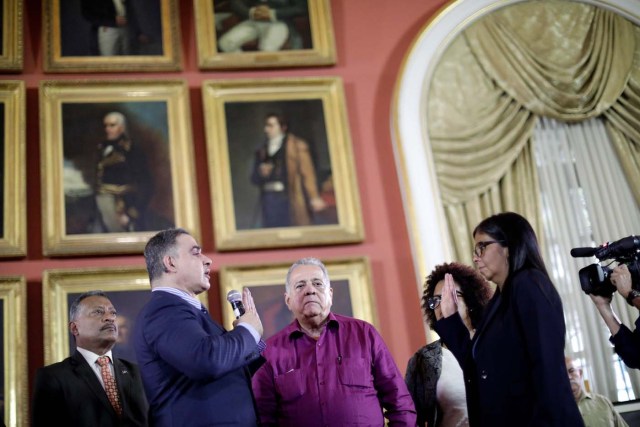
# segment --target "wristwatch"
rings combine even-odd
[[[629,293],[626,299],[628,303],[629,304],[633,306],[633,300],[638,297],[640,297],[640,291],[635,289],[632,289]]]

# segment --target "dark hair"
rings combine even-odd
[[[92,296],[99,296],[104,297],[108,299],[106,293],[101,290],[91,290],[93,291],[88,291],[78,296],[72,303],[69,309],[69,321],[74,321],[77,317],[79,310],[80,303],[85,299]]]
[[[159,232],[148,241],[145,247],[144,254],[149,278],[151,282],[160,277],[166,270],[163,263],[163,257],[169,253],[173,253],[176,245],[177,237],[183,234],[189,234],[187,231],[181,228],[171,228]]]
[[[479,323],[486,305],[490,298],[491,292],[488,282],[475,270],[472,267],[456,262],[437,265],[427,278],[424,284],[422,299],[422,308],[423,314],[428,324],[432,329],[435,324],[436,319],[434,310],[428,308],[427,299],[433,297],[436,285],[442,280],[444,280],[445,274],[449,273],[460,287],[466,305],[468,309],[468,314],[472,325],[475,329]]]
[[[274,112],[268,112],[265,117],[265,121],[270,118],[275,117],[284,133],[288,130],[288,123],[286,118],[284,115]]]
[[[539,270],[549,279],[549,276],[540,252],[538,241],[535,233],[529,222],[522,216],[513,212],[504,212],[489,217],[480,222],[473,231],[474,236],[478,233],[484,233],[501,242],[500,244],[508,248],[508,262],[509,268],[508,277],[512,277],[516,272],[527,268]]]

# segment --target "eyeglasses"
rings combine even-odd
[[[485,251],[486,247],[494,243],[499,243],[501,244],[505,242],[503,241],[491,240],[489,241],[483,241],[476,243],[473,253],[475,256],[479,257],[479,258],[483,256]]]
[[[427,299],[427,305],[430,310],[434,310],[439,306],[442,299],[442,295],[434,295],[434,296]],[[463,297],[463,293],[460,291],[456,290],[456,294],[460,297]]]

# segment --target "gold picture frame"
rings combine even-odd
[[[115,49],[102,35],[117,30],[115,9],[111,1],[103,5],[104,0],[92,0],[87,2],[58,0],[42,0],[43,10],[43,66],[45,72],[65,73],[70,72],[139,72],[178,71],[182,70],[181,57],[178,0],[144,0],[125,4],[127,26],[130,37],[124,39],[125,54],[110,53]],[[109,7],[113,9],[105,16]]]
[[[240,42],[236,37],[231,43],[228,34],[241,23],[245,25],[250,22],[255,23],[231,9],[233,1],[207,0],[194,0],[199,67],[204,70],[217,69],[267,68],[282,67],[315,66],[335,65],[336,60],[335,45],[329,0],[297,0],[301,9],[296,16],[290,16],[292,12],[286,12],[287,16],[280,21],[286,41],[278,48],[260,46],[254,39],[241,46],[237,46]],[[220,46],[220,39],[224,44],[224,51]],[[278,10],[271,16],[277,16]],[[292,9],[291,4],[286,7]],[[244,9],[243,14],[249,12]]]
[[[185,80],[94,80],[70,81],[43,81],[40,85],[40,127],[48,132],[41,132],[43,254],[51,256],[130,253],[141,253],[148,239],[159,230],[176,226],[187,229],[194,237],[199,238],[200,230],[188,90]],[[125,131],[115,142],[104,125],[113,112],[118,114],[127,122]],[[105,209],[104,198],[110,198],[109,208]]]
[[[0,148],[3,154],[0,158],[4,161],[0,168],[3,188],[0,192],[0,243],[0,257],[16,257],[26,255],[27,241],[26,212],[26,148],[25,131],[26,127],[25,110],[25,84],[21,81],[0,80],[0,119],[3,123],[4,132],[1,137]]]
[[[285,277],[292,262],[257,265],[223,266],[220,271],[220,284],[221,300],[226,302],[226,295],[231,290],[242,291],[246,286],[251,292],[264,328],[264,339],[268,338],[290,323],[294,319],[284,303],[285,283]],[[323,261],[327,269],[332,286],[334,290],[332,312],[358,318],[377,326],[377,321],[369,260],[365,256],[356,258],[340,259]],[[224,327],[231,330],[234,317],[230,304],[224,302],[222,311]]]
[[[2,348],[4,365],[3,367],[2,402],[4,406],[4,425],[12,427],[27,425],[28,413],[27,337],[27,326],[26,301],[27,295],[25,278],[21,276],[0,276],[0,318],[2,322],[3,339]]]
[[[132,352],[132,348],[124,342],[132,331],[138,312],[152,295],[147,271],[145,267],[137,266],[123,267],[45,270],[43,277],[43,309],[45,361],[45,365],[58,362],[69,356],[74,346],[70,337],[68,326],[68,318],[69,308],[74,299],[82,293],[92,290],[101,290],[105,292],[113,304],[118,314],[117,321],[127,321],[127,333],[119,324],[119,340],[113,349],[114,355],[135,362],[135,356]],[[201,302],[208,308],[207,291],[198,296]]]
[[[211,80],[203,82],[203,96],[216,245],[219,250],[268,248],[360,242],[365,238],[342,83],[338,77],[308,77],[310,78],[284,79]],[[263,186],[255,176],[258,158],[265,156],[265,123],[272,114],[286,117],[287,136],[280,151],[286,151],[287,174],[279,188]],[[266,191],[287,191],[291,212],[285,214],[289,220],[273,221],[268,218],[281,217],[271,209]],[[320,206],[309,203],[313,197]]]
[[[5,0],[0,3],[0,7],[2,7],[2,17],[3,21],[0,30],[2,33],[2,39],[0,55],[0,72],[17,72],[23,70],[23,0]]]

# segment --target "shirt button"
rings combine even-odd
[[[483,379],[487,379],[488,375],[486,371],[484,370],[482,370],[481,373],[481,378]]]
[[[323,385],[326,383],[324,381],[319,381],[321,382],[318,384]]]

